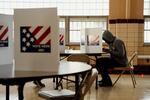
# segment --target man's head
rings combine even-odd
[[[103,32],[103,36],[102,37],[105,42],[109,44],[113,42],[115,38],[115,36],[113,36],[113,35],[110,31],[106,30]]]

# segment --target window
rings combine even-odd
[[[61,28],[65,29],[65,19],[63,18],[59,18],[59,28]]]
[[[91,16],[108,15],[109,11],[109,0],[0,0],[0,13],[9,14],[13,14],[13,9],[16,8],[38,8],[57,7],[58,9],[58,15],[61,16]]]
[[[59,16],[64,17],[64,19],[62,20],[60,20],[59,25],[60,28],[69,29],[64,31],[67,32],[68,32],[69,40],[67,41],[74,43],[79,43],[80,41],[80,36],[81,32],[80,32],[82,28],[93,28],[91,27],[106,29],[107,25],[107,17],[104,18],[105,15],[106,16],[108,16],[109,12],[109,0],[0,0],[0,13],[3,14],[9,14],[13,15],[15,7],[16,8],[44,8],[53,7],[57,7],[58,13]],[[82,19],[82,17],[87,17],[85,16],[92,17],[97,16],[97,18],[88,18]],[[71,19],[67,19],[68,21],[70,20],[70,22],[67,22],[65,18],[69,16]],[[73,19],[70,17],[73,17],[71,16],[78,17]],[[65,25],[67,24],[65,22],[69,23],[69,25]],[[104,17],[100,17],[98,16],[102,16]],[[68,28],[65,28],[66,27]]]
[[[102,18],[104,17],[100,18],[71,18],[70,21],[70,37],[69,42],[72,43],[79,43],[81,41],[80,36],[82,29],[87,28],[99,28],[103,30],[106,30],[107,22],[107,18]]]
[[[150,18],[145,18],[144,29],[144,43],[150,43]]]
[[[144,28],[144,43],[150,43],[150,0],[144,0],[144,15],[148,17],[145,17]]]
[[[144,15],[150,15],[150,0],[144,0]]]

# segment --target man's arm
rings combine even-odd
[[[110,46],[110,53],[115,56],[122,57],[124,56],[125,52],[124,44],[123,41],[119,40],[118,40],[116,41],[115,42],[115,43],[113,47]]]

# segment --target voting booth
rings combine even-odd
[[[94,52],[92,53],[102,52],[102,30],[99,28],[84,28],[86,29],[82,29],[81,32],[81,37],[80,50],[84,52],[92,52],[90,53]]]
[[[65,52],[65,29],[63,28],[59,28],[59,40],[60,52]]]
[[[12,74],[13,69],[14,71],[13,64],[13,17],[12,15],[0,14],[0,73],[1,75]]]
[[[14,12],[14,39],[15,49],[14,53],[15,63],[15,70],[20,70],[47,71],[57,71],[59,63],[59,41],[58,22],[57,9],[55,8],[35,8],[31,9],[15,9]]]

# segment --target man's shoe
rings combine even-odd
[[[103,82],[99,83],[99,86],[102,87],[111,87],[112,85],[112,83],[106,83]]]

